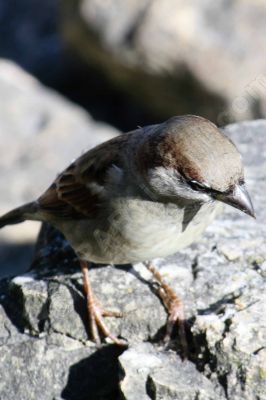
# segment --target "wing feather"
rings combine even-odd
[[[108,170],[114,165],[121,168],[121,152],[130,134],[128,134],[116,137],[88,151],[76,160],[58,176],[51,186],[47,190],[38,200],[41,210],[48,212],[57,218],[78,218],[91,217],[97,213],[103,201],[105,201],[107,194],[104,188],[104,183],[108,177]]]

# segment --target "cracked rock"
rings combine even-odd
[[[131,348],[119,357],[119,361],[125,377],[121,380],[121,391],[127,400],[141,399],[146,400],[153,399],[174,400],[221,400],[225,399],[221,391],[217,390],[213,384],[196,369],[195,365],[189,361],[183,361],[173,352],[160,351],[150,344],[146,343]]]

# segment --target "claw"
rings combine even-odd
[[[106,325],[103,316],[120,318],[124,315],[120,312],[116,311],[104,310],[99,303],[94,297],[90,283],[88,271],[88,263],[84,261],[80,261],[81,268],[83,276],[84,291],[87,301],[87,308],[89,317],[90,329],[91,334],[92,338],[95,343],[99,344],[101,343],[100,336],[100,332],[107,338],[111,339],[112,342],[120,346],[127,346],[127,342],[125,340],[119,339],[114,335],[110,331]]]
[[[184,309],[182,300],[178,297],[174,291],[163,279],[160,273],[155,269],[153,265],[149,263],[145,263],[146,266],[160,285],[158,291],[158,295],[162,301],[168,313],[168,318],[166,328],[166,334],[164,340],[165,343],[169,342],[170,340],[175,326],[178,325],[178,331],[182,350],[183,358],[187,358],[188,352],[188,346],[186,336],[185,328],[185,324]]]

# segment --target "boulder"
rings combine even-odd
[[[123,89],[126,93],[155,114],[167,117],[176,114],[193,113],[206,116],[222,125],[231,120],[242,120],[253,117],[258,118],[266,113],[266,64],[264,55],[266,27],[265,23],[266,13],[266,3],[258,0],[233,1],[189,0],[131,0],[126,2],[119,0],[104,2],[97,0],[67,0],[62,3],[62,30],[64,38],[83,59],[103,72],[115,86]]]
[[[131,266],[93,266],[90,271],[91,281],[96,295],[105,308],[121,310],[125,316],[120,319],[108,318],[107,324],[115,334],[128,340],[128,348],[120,348],[107,342],[98,348],[89,340],[86,307],[78,261],[73,251],[59,232],[45,224],[39,238],[34,261],[29,272],[23,275],[0,281],[0,359],[0,394],[6,400],[17,398],[23,399],[115,400],[119,399],[210,400],[264,400],[266,396],[266,305],[265,286],[266,268],[265,223],[266,213],[264,205],[266,175],[265,170],[266,141],[265,136],[266,120],[259,120],[226,126],[226,132],[238,146],[243,155],[246,172],[247,185],[254,203],[257,219],[250,218],[229,206],[208,229],[199,242],[171,257],[153,261],[163,276],[183,299],[185,306],[189,352],[187,360],[182,360],[179,339],[175,337],[166,349],[162,342],[166,318],[165,310],[156,295],[156,286],[150,274],[142,264]]]

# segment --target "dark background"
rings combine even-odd
[[[130,99],[124,91],[116,87],[108,80],[103,72],[96,67],[85,62],[64,40],[61,33],[61,19],[60,10],[62,6],[58,0],[47,0],[43,2],[32,0],[0,0],[0,57],[10,59],[35,76],[44,84],[54,89],[76,103],[86,108],[95,119],[105,121],[123,130],[129,130],[134,126],[152,123],[155,113],[151,112],[137,102]]]

